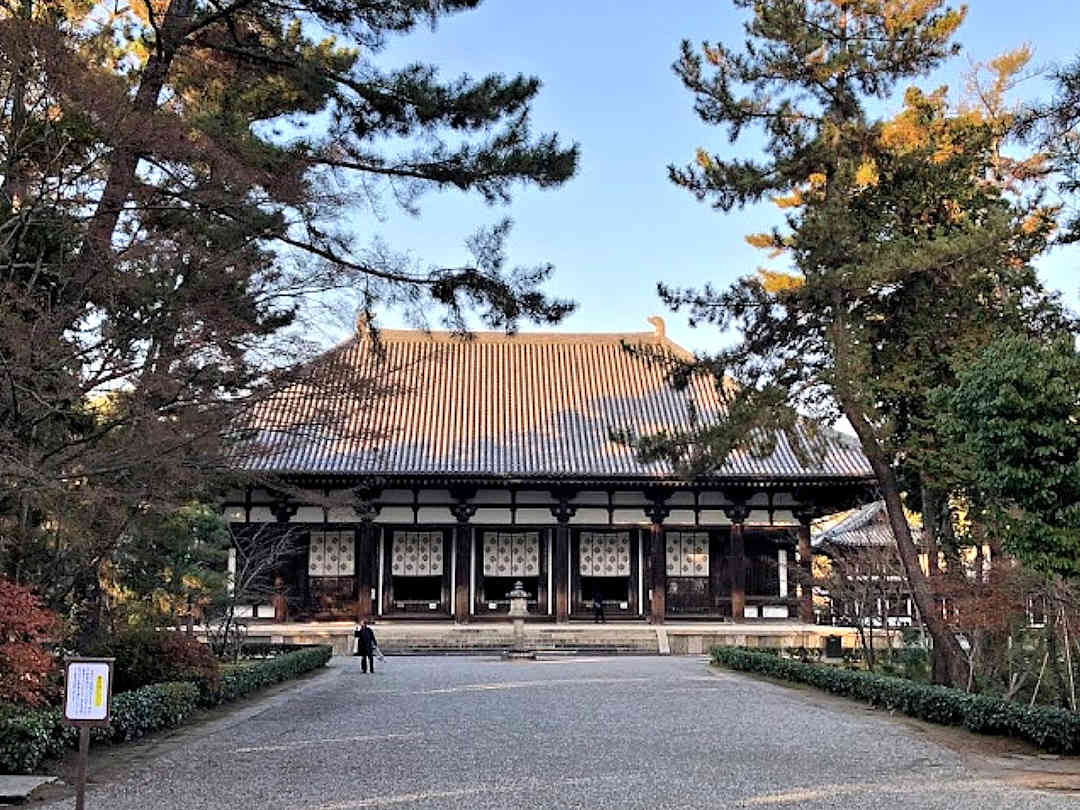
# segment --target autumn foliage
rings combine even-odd
[[[3,701],[39,706],[54,696],[57,686],[55,657],[47,646],[56,639],[60,629],[60,621],[56,614],[44,608],[38,598],[27,588],[0,577],[0,697]]]

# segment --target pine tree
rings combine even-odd
[[[967,682],[961,647],[937,606],[903,511],[902,491],[911,473],[929,470],[927,391],[953,376],[962,359],[1007,322],[1024,331],[1059,323],[1057,306],[1041,289],[1029,261],[1046,247],[1055,212],[1011,186],[1021,169],[1002,160],[1000,147],[1012,124],[1009,115],[949,106],[944,88],[929,93],[907,88],[902,112],[889,120],[875,120],[866,112],[870,101],[891,99],[900,82],[926,73],[959,49],[951,40],[965,14],[938,0],[733,0],[751,13],[741,51],[705,42],[700,53],[685,41],[675,70],[696,99],[695,109],[704,121],[726,127],[733,143],[754,126],[764,130],[764,147],[759,158],[729,158],[699,150],[695,164],[670,170],[671,180],[723,211],[770,199],[786,212],[785,228],[747,237],[751,244],[789,259],[788,268],[761,270],[726,289],[659,289],[673,309],[689,309],[691,321],[738,329],[742,339],[731,348],[705,356],[674,376],[713,374],[729,400],[728,418],[688,435],[654,437],[638,444],[641,454],[674,456],[696,469],[718,466],[731,449],[769,450],[767,437],[786,430],[797,445],[802,414],[827,422],[846,416],[874,470],[913,596],[935,642],[938,682]],[[1022,54],[997,63],[998,75],[1011,76],[1023,62]]]
[[[390,39],[479,5],[477,0],[141,0],[117,5],[85,0],[19,0],[0,11],[0,257],[0,569],[21,581],[36,581],[52,602],[101,602],[98,571],[145,508],[167,508],[207,493],[222,465],[222,432],[239,411],[297,378],[315,348],[305,329],[330,296],[350,294],[369,318],[379,307],[397,307],[414,321],[464,330],[472,313],[490,328],[513,330],[522,322],[558,322],[573,306],[542,291],[551,266],[513,267],[506,258],[507,219],[479,229],[466,240],[476,260],[462,267],[431,266],[404,250],[369,240],[373,223],[395,209],[414,216],[425,191],[459,190],[498,205],[509,201],[515,185],[556,187],[575,174],[579,150],[553,134],[532,134],[528,117],[541,82],[524,76],[441,77],[432,65],[383,66],[379,56]]]

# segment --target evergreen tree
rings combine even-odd
[[[466,239],[476,261],[460,267],[432,266],[370,238],[374,223],[393,206],[413,216],[424,192],[447,189],[473,193],[494,204],[506,203],[515,185],[559,186],[576,172],[578,147],[530,131],[529,112],[541,82],[528,76],[441,77],[436,67],[419,63],[391,69],[379,62],[388,40],[478,5],[478,0],[145,0],[122,4],[77,0],[20,0],[0,7],[0,394],[0,572],[39,583],[52,602],[101,602],[99,570],[144,511],[207,495],[208,476],[221,470],[222,430],[243,409],[304,373],[314,348],[305,328],[329,295],[352,294],[368,319],[378,307],[398,307],[413,321],[463,330],[472,312],[487,326],[511,331],[523,322],[555,323],[573,307],[542,292],[551,266],[512,267],[506,259],[507,220],[479,229]]]
[[[1056,93],[1051,100],[1028,111],[1024,124],[1028,134],[1034,133],[1050,159],[1052,167],[1058,174],[1058,189],[1070,204],[1066,210],[1065,224],[1058,241],[1066,244],[1080,241],[1080,210],[1075,203],[1080,197],[1080,58],[1072,63],[1054,70],[1052,77],[1056,86]]]
[[[1026,337],[1006,337],[987,346],[970,366],[960,371],[956,385],[933,392],[942,433],[955,444],[954,456],[963,461],[968,476],[967,496],[991,531],[1001,538],[1006,551],[1029,567],[1045,575],[1074,579],[1080,577],[1080,360],[1073,335],[1065,335],[1049,344]]]
[[[902,491],[911,474],[929,470],[927,391],[953,377],[962,360],[1005,324],[1033,332],[1060,323],[1058,307],[1040,287],[1029,260],[1044,249],[1053,226],[1053,210],[1012,187],[1023,172],[1001,156],[1001,143],[1013,125],[1009,115],[949,107],[944,88],[930,93],[907,89],[902,112],[890,120],[874,120],[867,112],[868,101],[891,98],[900,81],[925,74],[959,49],[951,40],[965,13],[935,0],[733,0],[751,13],[741,51],[705,42],[700,53],[685,41],[675,70],[693,95],[702,120],[726,127],[733,143],[754,126],[765,131],[760,158],[729,158],[699,150],[695,164],[670,170],[672,181],[723,211],[770,199],[786,211],[785,228],[748,236],[749,243],[790,260],[786,270],[763,269],[725,289],[659,289],[669,306],[689,309],[691,320],[739,330],[742,338],[731,348],[705,356],[675,374],[677,383],[693,373],[713,374],[729,402],[727,418],[689,434],[646,438],[637,445],[642,456],[670,456],[695,469],[717,467],[733,448],[768,451],[772,436],[784,431],[809,454],[799,413],[827,422],[846,416],[874,470],[913,596],[935,642],[937,681],[963,684],[967,680],[962,650],[937,606],[903,511]],[[1021,51],[991,65],[1004,82],[1026,59]]]

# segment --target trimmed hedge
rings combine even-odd
[[[332,658],[332,647],[324,645],[306,647],[245,666],[222,674],[219,693],[213,703],[233,700],[274,684],[296,677],[325,665]]]
[[[939,724],[962,726],[975,733],[1009,736],[1027,741],[1048,752],[1062,754],[1080,754],[1080,714],[1054,707],[1032,707],[1016,702],[869,672],[801,662],[766,653],[728,647],[714,647],[710,652],[713,662],[729,668],[806,684],[834,694],[859,700],[874,706]]]
[[[245,641],[241,644],[240,655],[245,658],[265,658],[277,656],[292,652],[308,649],[311,645],[288,643],[278,643],[259,641]]]
[[[316,669],[326,664],[333,654],[330,646],[314,646],[303,648],[223,674],[218,688],[213,694],[191,681],[155,684],[113,696],[110,725],[92,729],[91,737],[94,742],[119,743],[135,739],[151,732],[183,725],[200,707],[209,707],[247,695],[258,690]],[[76,747],[78,731],[62,723],[62,712],[58,709],[31,709],[0,704],[0,774],[28,774],[36,772],[43,762],[60,758],[67,749]]]
[[[180,725],[199,707],[200,691],[194,683],[175,682],[151,685],[114,695],[109,725],[91,729],[91,739],[97,742],[122,742],[135,739],[151,732]],[[33,773],[43,761],[59,758],[67,748],[75,748],[79,731],[62,723],[62,712],[58,709],[27,710],[6,706],[0,713],[0,772],[10,774]]]
[[[4,705],[0,707],[0,774],[30,774],[35,772],[42,761],[60,757],[69,743],[68,736],[74,737],[77,732],[61,725],[61,712],[55,709],[29,709]]]
[[[118,743],[132,740],[151,732],[181,725],[199,708],[201,691],[197,684],[190,682],[169,682],[150,685],[116,695],[113,699],[109,726],[93,729],[91,734],[92,740]]]

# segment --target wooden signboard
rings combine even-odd
[[[104,726],[108,724],[111,704],[113,665],[114,658],[68,658],[65,663],[65,686],[64,719],[69,725]]]
[[[85,803],[85,791],[87,779],[90,726],[107,726],[110,718],[114,658],[96,658],[74,657],[65,660],[64,722],[79,728],[79,744],[75,810],[83,810]]]

